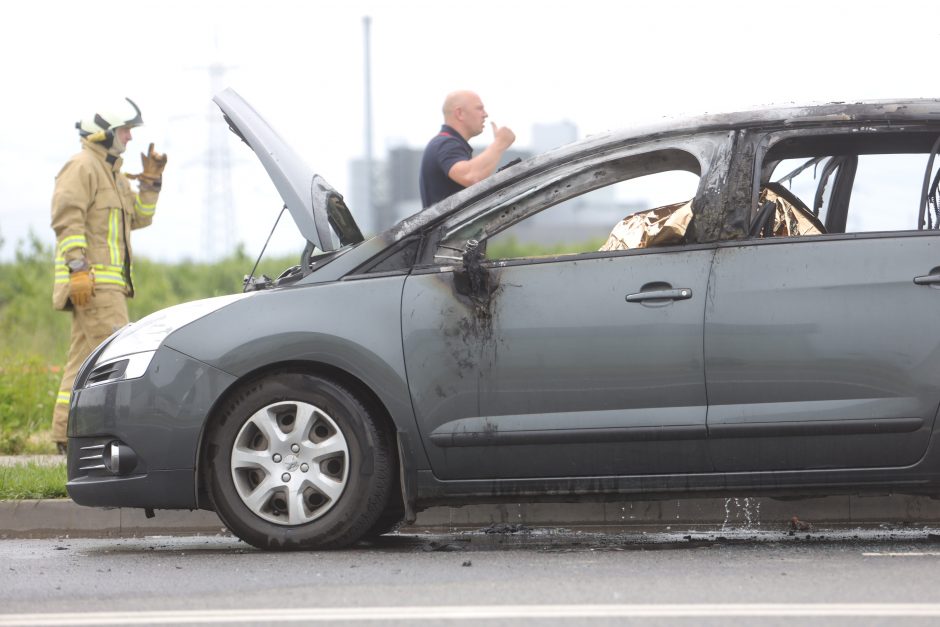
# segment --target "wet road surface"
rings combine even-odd
[[[529,528],[501,524],[469,532],[394,534],[338,552],[263,553],[229,536],[22,540],[0,540],[0,625],[280,623],[403,624],[582,624],[791,625],[796,621],[818,624],[940,624],[940,529],[909,526],[839,529],[794,528],[678,529],[611,531]]]

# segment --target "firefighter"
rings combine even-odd
[[[52,438],[60,455],[66,452],[68,411],[72,386],[79,367],[96,346],[128,322],[126,299],[133,296],[130,231],[151,225],[162,182],[162,174],[167,160],[165,155],[155,152],[151,142],[147,154],[141,154],[143,170],[139,175],[126,175],[121,172],[122,155],[132,138],[132,129],[143,123],[139,107],[127,97],[112,109],[103,109],[77,122],[82,150],[67,162],[56,177],[51,209],[51,224],[56,236],[56,250],[53,304],[56,309],[71,312],[71,337],[67,363],[58,393],[53,416]],[[134,190],[128,179],[137,179],[138,191]]]

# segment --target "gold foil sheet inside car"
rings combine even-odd
[[[762,213],[761,209],[769,202],[774,203],[772,236],[780,237],[795,236],[818,235],[826,232],[825,228],[816,217],[803,205],[801,201],[785,188],[778,184],[772,183],[761,190],[758,202],[758,216]],[[762,237],[767,237],[768,233],[758,233]]]
[[[635,213],[625,218],[614,227],[606,243],[598,250],[607,251],[642,248],[680,243],[692,217],[691,200]]]
[[[692,201],[690,200],[635,213],[625,218],[614,227],[605,243],[599,250],[606,251],[634,249],[678,244],[682,242],[692,216]],[[758,233],[758,237],[775,236],[780,237],[816,235],[826,233],[825,228],[800,200],[782,186],[772,183],[761,190],[757,207],[762,208],[769,202],[774,203],[772,234]]]

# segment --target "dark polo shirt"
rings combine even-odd
[[[448,173],[455,163],[472,159],[472,149],[468,142],[454,129],[445,124],[441,128],[441,132],[429,142],[423,154],[419,177],[419,187],[423,207],[426,208],[465,188],[449,177]]]

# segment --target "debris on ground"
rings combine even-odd
[[[790,535],[794,535],[795,531],[812,531],[812,524],[808,522],[802,521],[796,516],[794,516],[789,520],[789,525]]]
[[[443,542],[431,541],[421,547],[424,552],[442,552],[463,551],[465,548],[464,543],[456,542]]]
[[[504,534],[527,533],[531,533],[531,528],[530,528],[523,524],[495,523],[481,529],[482,532],[486,534]]]

